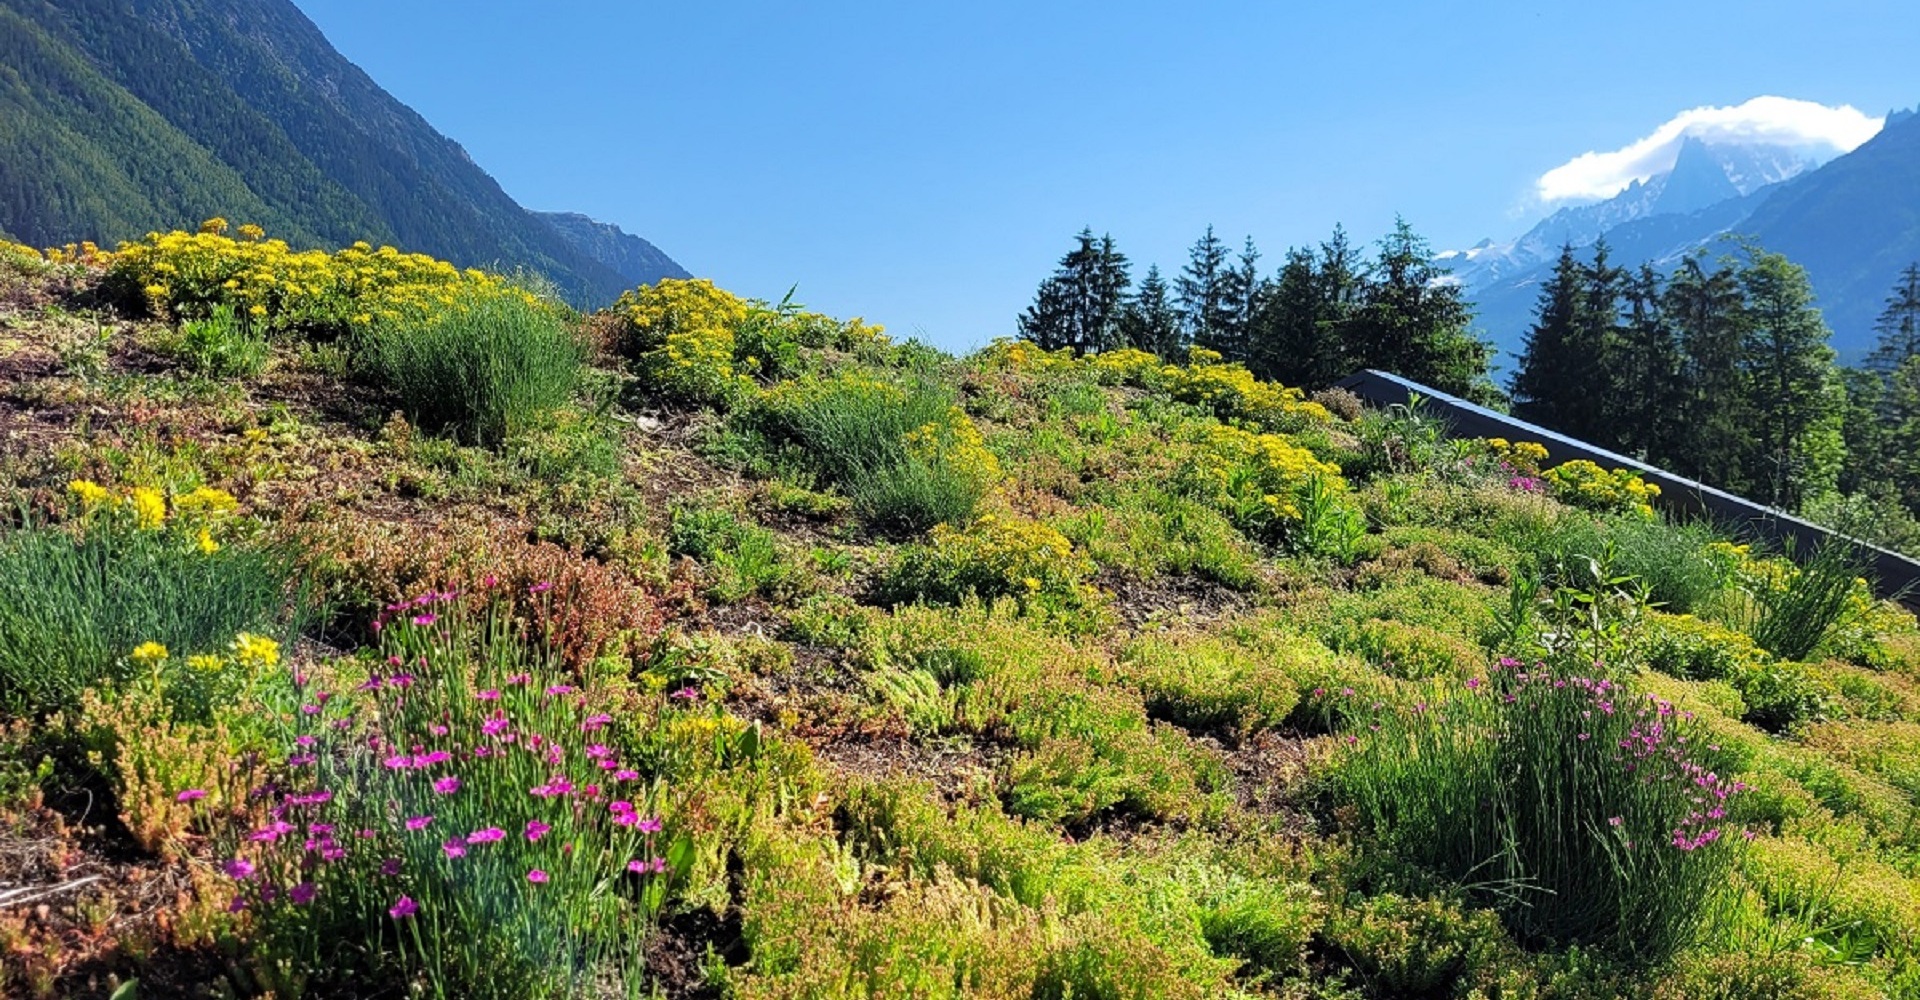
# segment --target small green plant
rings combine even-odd
[[[220,649],[241,631],[267,629],[286,605],[293,568],[285,553],[235,543],[221,544],[192,526],[191,517],[169,516],[166,500],[154,490],[135,490],[116,506],[101,487],[86,483],[101,498],[82,523],[69,526],[31,525],[0,532],[0,709],[16,714],[36,714],[67,706],[87,686],[128,676],[136,667],[129,658],[137,646],[154,641],[182,655]]]
[[[373,378],[399,396],[411,420],[431,430],[450,432],[464,441],[492,447],[539,426],[548,415],[569,401],[580,380],[585,349],[557,308],[526,293],[502,292],[465,295],[445,310],[424,321],[379,328],[366,336],[360,345],[360,363]]]
[[[754,594],[770,594],[792,576],[792,566],[783,559],[773,533],[757,524],[741,521],[731,510],[715,507],[680,507],[673,512],[668,538],[669,549],[673,554],[691,556],[709,565],[716,573],[710,591],[713,597],[724,602],[736,602]]]
[[[1011,597],[1024,608],[1045,608],[1056,611],[1077,609],[1091,601],[1096,594],[1086,582],[1093,565],[1065,536],[1040,522],[989,512],[962,529],[943,524],[935,527],[927,544],[904,548],[877,589],[882,600],[893,604],[921,601],[953,604],[972,598],[988,601]]]
[[[1369,410],[1352,426],[1359,438],[1358,460],[1348,463],[1350,473],[1363,477],[1406,473],[1434,466],[1442,456],[1446,428],[1444,421],[1429,414],[1422,396],[1413,393],[1405,404],[1394,404],[1382,410]]]
[[[782,385],[762,396],[748,417],[749,424],[782,455],[785,462],[814,474],[847,492],[862,518],[880,529],[912,535],[940,523],[963,524],[1001,473],[996,458],[984,448],[979,431],[955,404],[950,393],[925,380],[893,384],[860,373],[825,379],[808,379]]]
[[[1647,587],[1648,600],[1662,609],[1674,613],[1696,613],[1712,604],[1730,583],[1726,561],[1710,548],[1716,537],[1710,526],[1698,523],[1678,524],[1633,515],[1589,516],[1562,516],[1535,537],[1525,540],[1525,546],[1550,572],[1580,556],[1596,556],[1610,546],[1612,566],[1618,574],[1632,576]]]
[[[214,306],[205,318],[183,320],[170,348],[193,372],[219,378],[256,376],[264,369],[271,353],[265,336],[255,331],[245,318],[237,313],[231,304],[222,303]]]
[[[1637,695],[1612,681],[1505,660],[1490,676],[1434,689],[1428,701],[1375,713],[1340,768],[1340,785],[1385,844],[1404,857],[1465,883],[1497,909],[1516,932],[1527,940],[1597,944],[1639,959],[1658,960],[1684,947],[1713,912],[1743,836],[1727,816],[1743,786],[1717,772],[1700,724],[1662,699]]]
[[[1820,544],[1802,565],[1772,573],[1745,573],[1742,583],[1753,604],[1746,630],[1760,647],[1782,659],[1801,660],[1813,653],[1856,607],[1853,596],[1866,569],[1865,557],[1852,545],[1841,541]]]

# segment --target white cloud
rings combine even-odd
[[[1817,154],[1822,159],[1850,151],[1877,134],[1885,119],[1867,116],[1851,106],[1829,107],[1814,102],[1765,95],[1732,107],[1699,107],[1678,114],[1646,137],[1610,153],[1589,151],[1540,176],[1534,194],[1545,203],[1609,198],[1638,180],[1645,180],[1672,167],[1683,137],[1775,145]]]

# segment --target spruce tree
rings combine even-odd
[[[1320,369],[1319,320],[1321,308],[1314,259],[1309,250],[1290,248],[1276,280],[1262,297],[1252,331],[1249,366],[1258,377],[1293,386],[1317,387],[1332,382]]]
[[[1876,492],[1890,487],[1889,464],[1889,422],[1886,418],[1889,406],[1891,372],[1886,375],[1862,367],[1840,369],[1839,376],[1844,390],[1845,404],[1842,423],[1847,459],[1840,471],[1837,488],[1846,495]]]
[[[1499,396],[1487,376],[1492,347],[1470,333],[1471,311],[1458,284],[1440,280],[1445,273],[1433,265],[1430,246],[1403,219],[1397,220],[1395,230],[1380,241],[1376,258],[1368,272],[1364,302],[1344,338],[1361,366],[1383,369],[1441,391],[1480,402],[1494,402]]]
[[[1265,286],[1258,273],[1257,264],[1260,255],[1250,235],[1245,241],[1235,266],[1225,272],[1221,284],[1222,313],[1220,319],[1220,330],[1212,349],[1219,351],[1227,362],[1244,362],[1250,361],[1254,325]]]
[[[1083,229],[1076,238],[1078,246],[1063,257],[1056,272],[1044,281],[1037,292],[1035,302],[1017,319],[1020,336],[1049,351],[1067,347],[1079,353],[1103,350],[1123,342],[1122,321],[1130,282],[1126,257],[1118,252],[1111,235],[1096,238],[1090,229]]]
[[[1842,457],[1839,424],[1841,404],[1828,329],[1813,301],[1812,288],[1804,270],[1780,255],[1748,243],[1739,277],[1746,304],[1745,365],[1748,377],[1751,448],[1747,481],[1763,488],[1757,497],[1792,511],[1811,497],[1834,489]]]
[[[1883,448],[1878,454],[1884,462],[1882,475],[1908,511],[1920,517],[1920,355],[1909,357],[1886,378],[1887,390],[1882,408]]]
[[[1739,282],[1730,267],[1709,267],[1704,248],[1686,256],[1670,279],[1662,302],[1683,353],[1678,429],[1664,454],[1653,455],[1654,463],[1729,491],[1745,494],[1750,486],[1745,480],[1747,374],[1743,365],[1745,310]]]
[[[1535,319],[1524,338],[1522,351],[1508,385],[1515,417],[1575,436],[1580,436],[1572,410],[1575,398],[1582,392],[1585,361],[1579,354],[1577,340],[1582,327],[1580,313],[1583,305],[1582,270],[1570,243],[1564,244],[1552,275],[1543,283],[1535,308]]]
[[[1177,301],[1188,341],[1192,346],[1225,353],[1223,342],[1230,334],[1231,316],[1226,295],[1229,269],[1227,265],[1228,252],[1224,243],[1217,238],[1212,226],[1208,226],[1204,236],[1194,244],[1189,253],[1189,260],[1176,282]]]
[[[1366,367],[1354,345],[1352,328],[1367,297],[1365,265],[1360,251],[1351,244],[1343,227],[1337,224],[1329,239],[1321,244],[1314,274],[1316,307],[1315,333],[1311,341],[1311,369],[1302,382],[1315,386],[1329,385]]]
[[[1651,265],[1643,263],[1621,286],[1626,313],[1619,326],[1618,344],[1612,376],[1616,444],[1628,453],[1646,458],[1667,451],[1678,433],[1682,388],[1680,381],[1682,360],[1678,339],[1663,309],[1663,284]]]
[[[1125,345],[1149,352],[1165,360],[1183,361],[1185,353],[1180,317],[1171,300],[1169,288],[1157,266],[1149,267],[1134,296],[1128,303],[1122,321],[1123,338]]]
[[[1888,379],[1907,359],[1920,354],[1920,262],[1908,266],[1903,272],[1875,325],[1877,344],[1866,360],[1866,368]]]

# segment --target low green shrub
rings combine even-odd
[[[217,651],[240,632],[269,630],[287,604],[293,561],[276,549],[214,540],[220,517],[232,509],[233,498],[217,490],[200,490],[168,500],[157,491],[139,487],[118,500],[91,482],[74,485],[88,511],[78,523],[65,526],[36,525],[0,531],[0,710],[10,714],[39,714],[67,706],[88,686],[131,676],[138,667],[129,657],[142,643],[159,643],[180,656]]]
[[[1000,474],[997,461],[983,446],[978,430],[953,401],[950,392],[924,380],[895,384],[855,372],[830,378],[808,378],[782,384],[763,395],[747,413],[746,422],[787,464],[805,470],[848,493],[862,518],[884,530],[915,534],[940,523],[963,524]]]
[[[1244,735],[1259,729],[1279,726],[1292,714],[1300,699],[1299,683],[1288,661],[1313,656],[1314,643],[1258,651],[1230,642],[1194,637],[1179,640],[1150,639],[1136,642],[1126,650],[1118,667],[1123,677],[1140,689],[1149,714],[1197,733],[1219,732]]]
[[[1112,811],[1145,818],[1197,822],[1218,816],[1225,805],[1219,797],[1228,783],[1224,765],[1171,726],[1146,727],[1140,718],[1089,716],[1078,732],[1047,737],[1035,750],[1019,755],[1007,767],[1004,804],[1010,813],[1046,824],[1082,826]]]
[[[359,346],[360,365],[374,380],[399,396],[410,419],[429,430],[450,432],[468,442],[491,446],[538,427],[546,416],[569,401],[579,383],[586,349],[558,309],[526,293],[470,294],[426,321],[378,328],[366,335]]]
[[[754,594],[770,595],[793,577],[793,566],[783,559],[774,533],[759,525],[742,521],[729,509],[713,507],[677,507],[673,512],[668,534],[669,549],[673,554],[690,556],[708,565],[715,575],[709,593],[722,602],[736,602]]]
[[[1406,997],[1454,995],[1453,987],[1468,974],[1470,962],[1492,942],[1505,939],[1497,917],[1489,911],[1463,912],[1459,906],[1435,899],[1418,899],[1387,892],[1364,900],[1357,907],[1335,909],[1324,932],[1329,945],[1354,968],[1372,996]]]
[[[1524,940],[1597,944],[1640,958],[1662,959],[1686,945],[1709,913],[1739,852],[1741,833],[1727,818],[1728,801],[1745,787],[1717,773],[1697,722],[1661,699],[1639,697],[1610,681],[1562,675],[1508,661],[1488,677],[1433,689],[1430,701],[1377,713],[1339,768],[1339,785],[1389,850],[1476,888]]]
[[[1645,585],[1650,602],[1664,611],[1681,614],[1696,613],[1711,606],[1731,581],[1725,560],[1711,548],[1717,537],[1710,527],[1696,523],[1677,525],[1633,515],[1600,517],[1576,515],[1559,518],[1542,533],[1525,540],[1525,547],[1548,576],[1548,582],[1559,584],[1557,569],[1580,557],[1597,558],[1604,552],[1611,553],[1613,570]]]
[[[1098,596],[1086,582],[1093,564],[1062,535],[1044,524],[1007,514],[986,513],[963,528],[944,524],[935,526],[927,543],[903,548],[878,586],[881,601],[892,604],[921,601],[954,605],[972,597],[987,602],[1011,597],[1024,608],[1041,608],[1057,612],[1079,609]]]
[[[236,313],[233,305],[223,303],[213,307],[207,317],[183,320],[178,328],[154,344],[163,352],[178,359],[195,373],[220,378],[256,376],[263,370],[270,356],[270,349],[265,335],[254,330],[245,317]]]
[[[1255,549],[1226,516],[1196,500],[1149,485],[1085,508],[1073,516],[1056,518],[1051,524],[1100,566],[1117,568],[1139,579],[1152,579],[1164,574],[1189,575],[1238,590],[1254,590],[1261,580]]]
[[[1322,921],[1322,905],[1315,892],[1304,884],[1258,879],[1235,878],[1218,887],[1206,887],[1202,892],[1198,918],[1201,934],[1216,955],[1244,960],[1248,968],[1262,978],[1283,978],[1304,972],[1310,948]]]
[[[1485,660],[1484,654],[1473,643],[1430,627],[1387,619],[1343,623],[1326,633],[1325,642],[1335,651],[1360,656],[1389,676],[1405,680],[1418,680],[1435,677],[1460,675],[1477,669]]]
[[[1656,615],[1637,643],[1639,654],[1648,667],[1685,680],[1726,682],[1738,692],[1744,704],[1744,721],[1774,732],[1823,716],[1832,703],[1832,692],[1817,672],[1803,664],[1777,660],[1746,635],[1688,615]]]

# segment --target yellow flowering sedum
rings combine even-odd
[[[664,279],[658,283],[640,287],[622,294],[611,310],[624,321],[623,350],[635,355],[664,346],[670,336],[698,331],[726,331],[728,335],[748,316],[748,303],[718,287],[708,279]]]
[[[238,501],[232,494],[220,489],[202,486],[175,498],[174,503],[175,509],[182,514],[197,515],[230,514],[238,508]]]
[[[498,276],[459,268],[445,261],[361,242],[332,253],[321,250],[295,251],[281,240],[266,240],[257,226],[240,226],[240,240],[227,236],[225,220],[214,219],[195,232],[152,233],[97,259],[107,267],[108,288],[119,288],[126,299],[139,298],[155,313],[176,317],[201,315],[222,304],[253,318],[264,331],[301,329],[338,334],[385,324],[426,319],[467,295],[532,295]]]
[[[1002,473],[998,460],[985,446],[983,437],[977,427],[960,407],[949,408],[945,420],[926,424],[908,433],[904,441],[909,454],[926,462],[943,462],[966,478],[983,492],[1000,482]]]
[[[247,633],[241,633],[235,639],[231,647],[232,653],[237,663],[250,668],[263,669],[275,666],[280,662],[280,648],[278,643],[272,639]]]
[[[69,484],[68,491],[80,504],[83,510],[89,512],[112,502],[112,494],[102,486],[88,480],[74,480]]]
[[[135,487],[129,494],[126,502],[129,509],[133,512],[136,525],[142,529],[151,530],[157,529],[164,525],[167,515],[167,507],[165,499],[158,491],[148,487]]]
[[[169,655],[168,649],[158,642],[146,641],[135,647],[129,655],[129,660],[135,664],[143,667],[150,668],[166,660]]]
[[[1658,486],[1644,481],[1637,473],[1624,469],[1607,470],[1588,460],[1574,460],[1548,470],[1543,474],[1554,497],[1572,505],[1601,512],[1633,513],[1651,519],[1655,514],[1650,502],[1661,494]]]
[[[118,496],[107,488],[89,480],[77,479],[68,484],[68,493],[77,501],[82,515],[88,517],[105,512],[128,519],[140,530],[158,531],[171,525],[202,554],[212,555],[223,548],[214,535],[214,528],[238,509],[238,500],[227,491],[204,486],[173,498],[170,513],[167,499],[159,490],[149,487],[135,487]]]
[[[1197,448],[1180,475],[1189,492],[1230,513],[1255,520],[1294,520],[1300,518],[1299,499],[1316,476],[1344,494],[1347,487],[1338,465],[1324,461],[1282,435],[1252,432],[1216,423],[1201,430]]]
[[[1045,351],[1026,341],[998,340],[977,355],[974,362],[986,370],[1036,375],[1086,370],[1102,383],[1128,385],[1165,392],[1175,399],[1207,410],[1222,421],[1244,424],[1265,430],[1289,431],[1333,421],[1332,414],[1321,405],[1307,399],[1301,390],[1257,379],[1242,363],[1224,364],[1218,352],[1196,348],[1189,352],[1189,365],[1167,364],[1148,352],[1127,348],[1075,358],[1070,350]]]
[[[888,588],[902,599],[921,599],[953,603],[973,595],[986,600],[1009,596],[1024,603],[1039,601],[1061,607],[1079,607],[1096,593],[1086,582],[1094,568],[1091,559],[1075,549],[1069,539],[1048,525],[1011,514],[987,513],[962,528],[943,523],[930,531],[928,544],[904,550],[891,575]]]
[[[1504,438],[1486,438],[1484,442],[1487,453],[1496,459],[1507,464],[1513,472],[1529,476],[1536,475],[1548,456],[1548,452],[1544,445],[1531,441],[1510,442]]]

